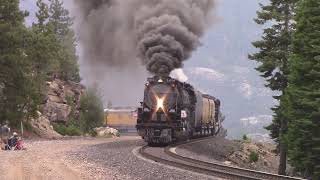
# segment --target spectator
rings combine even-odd
[[[13,132],[13,134],[8,140],[8,145],[12,148],[14,148],[17,144],[18,138],[18,134],[15,132]]]

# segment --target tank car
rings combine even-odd
[[[190,84],[181,82],[175,79],[168,77],[163,77],[155,76],[151,78],[148,78],[148,82],[145,84],[144,97],[143,101],[138,109],[137,123],[136,127],[139,135],[149,144],[169,144],[180,139],[187,139],[196,136],[204,136],[215,135],[221,129],[222,116],[220,112],[220,100],[214,97],[200,92],[194,89]]]

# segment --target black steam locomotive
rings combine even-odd
[[[212,96],[200,93],[201,92],[195,90],[190,84],[181,82],[175,79],[168,77],[163,77],[155,76],[152,78],[148,78],[148,82],[145,84],[144,99],[141,103],[141,107],[138,108],[138,115],[136,128],[139,134],[144,140],[150,144],[169,144],[175,140],[190,138],[194,136],[204,136],[215,135],[220,129],[223,118],[220,112],[220,101],[216,98]]]

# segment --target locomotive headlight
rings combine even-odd
[[[157,109],[156,107],[157,112],[160,108],[163,110],[164,110],[164,97],[160,98],[156,97],[157,103]]]

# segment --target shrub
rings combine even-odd
[[[242,138],[244,143],[249,143],[251,141],[249,137],[245,134],[244,134]]]
[[[243,135],[243,140],[246,141],[248,140],[248,138],[246,134]]]
[[[251,152],[249,156],[249,160],[252,164],[252,162],[257,162],[259,159],[259,154],[255,152]]]
[[[53,129],[57,132],[62,135],[65,135],[66,133],[66,127],[64,125],[54,124],[53,125]]]
[[[101,100],[102,98],[100,97],[95,89],[90,89],[82,95],[80,99],[80,126],[81,130],[85,133],[91,133],[92,130],[93,132],[93,128],[99,127],[103,125],[104,119],[104,113],[103,104]]]
[[[53,127],[55,131],[64,136],[66,135],[71,136],[80,136],[82,134],[80,129],[73,125],[67,126],[66,126],[62,124],[54,124]]]
[[[66,130],[67,135],[72,136],[80,136],[82,134],[80,129],[74,126],[69,126],[66,128],[67,132]]]

